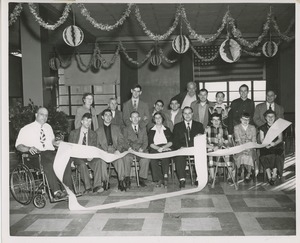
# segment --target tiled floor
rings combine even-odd
[[[53,204],[48,203],[44,209],[36,209],[32,204],[25,206],[18,203],[11,197],[10,204],[10,236],[17,236],[262,236],[285,235],[296,235],[295,171],[295,166],[293,158],[287,158],[285,171],[286,175],[286,181],[273,187],[263,182],[261,175],[257,181],[246,184],[241,181],[237,192],[232,185],[225,183],[220,179],[213,190],[209,184],[199,193],[189,194],[171,198],[163,199],[117,208],[94,211],[69,211],[67,202],[61,202]],[[133,182],[133,188],[126,192],[121,192],[113,188],[108,191],[98,195],[92,194],[78,197],[79,204],[86,206],[92,206],[120,201],[178,190],[178,183],[172,184],[171,179],[168,189],[157,188],[149,180],[147,188],[137,188]],[[191,188],[188,182],[186,188]]]

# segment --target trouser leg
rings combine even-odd
[[[113,163],[118,175],[118,179],[121,180],[123,180],[125,175],[124,162],[124,160],[123,159],[119,159],[113,162],[111,163]]]
[[[110,165],[103,160],[101,158],[100,160],[101,164],[100,162],[101,170],[100,169],[101,173],[101,179],[104,181],[108,181],[109,179],[109,177],[107,171],[107,166],[108,166]]]
[[[144,178],[142,179],[147,179],[148,177],[149,164],[150,160],[146,158],[140,158],[139,163],[140,167],[139,168],[139,177]]]
[[[124,158],[123,156],[124,166],[124,171],[125,177],[129,177],[130,175],[131,170],[131,166],[133,159],[133,155],[131,154],[127,154]]]
[[[170,158],[164,158],[166,159],[162,159],[161,163],[162,171],[163,176],[168,175],[169,171],[170,162]]]
[[[83,159],[73,158],[74,164],[76,165],[79,172],[82,180],[84,184],[85,188],[86,189],[90,189],[91,187],[90,179],[87,164],[86,166],[86,161]]]
[[[73,187],[72,174],[71,165],[72,161],[70,159],[65,169],[65,170],[63,178],[63,183],[67,186],[72,190],[74,189]]]
[[[150,164],[152,175],[152,180],[155,181],[155,182],[163,179],[163,176],[161,168],[159,164],[159,160],[157,159],[151,159]]]
[[[177,156],[174,158],[175,166],[176,170],[178,178],[180,179],[178,180],[182,179],[185,179],[186,177],[185,166],[186,168],[186,157],[184,156]]]
[[[47,178],[49,186],[53,193],[61,189],[60,188],[58,181],[58,178],[57,178],[53,168],[53,164],[54,160],[56,154],[55,151],[44,151],[42,152],[41,153],[41,163],[43,167],[43,169]]]
[[[90,167],[94,173],[94,182],[93,186],[96,187],[101,186],[102,184],[102,175],[101,177],[102,172],[101,171],[102,167],[102,163],[100,159],[98,158],[93,158],[95,159],[91,159],[93,160],[89,162],[88,163]]]

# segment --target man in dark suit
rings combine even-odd
[[[125,126],[125,125],[123,121],[123,115],[122,111],[118,110],[118,103],[116,98],[110,98],[108,103],[108,107],[112,112],[112,119],[111,124],[113,124],[119,126],[121,129],[122,132]],[[98,117],[98,122],[99,126],[103,126],[103,120],[100,114]]]
[[[104,190],[102,186],[101,174],[101,170],[106,170],[106,165],[98,158],[89,158],[85,159],[77,158],[72,158],[69,160],[74,161],[74,163],[77,167],[79,171],[85,187],[85,192],[83,193],[88,193],[92,191],[92,189],[89,174],[87,164],[93,172],[94,183],[93,188],[93,192],[103,192]],[[77,129],[71,131],[69,137],[69,142],[71,143],[80,144],[88,146],[97,146],[97,135],[95,131],[89,129],[92,121],[92,117],[91,113],[86,113],[82,116],[81,123],[81,127]]]
[[[131,152],[131,150],[139,152],[147,152],[148,140],[146,128],[139,126],[140,117],[138,111],[133,111],[130,116],[131,124],[124,129],[124,138],[125,142],[123,147]],[[146,187],[146,182],[148,175],[149,164],[150,160],[146,158],[139,158],[139,183],[142,187]],[[130,179],[131,165],[133,158],[133,154],[129,154],[124,157],[125,165],[125,179],[126,187],[130,187]]]
[[[124,142],[124,138],[121,132],[121,130],[117,125],[111,124],[112,118],[112,111],[109,109],[105,109],[102,113],[102,117],[104,125],[99,127],[96,131],[97,135],[97,147],[109,153],[120,154],[123,150]],[[127,189],[124,182],[124,163],[122,157],[112,162],[117,173],[119,182],[118,189],[122,191]],[[103,184],[108,185],[107,180],[108,182],[108,174],[106,169],[102,171],[102,177],[105,182]],[[102,160],[104,163],[106,162]]]
[[[172,131],[173,131],[174,125],[182,121],[183,120],[182,115],[182,111],[180,108],[180,104],[177,98],[172,98],[170,102],[170,107],[171,109],[166,111],[165,114],[166,121],[165,122],[167,127]]]
[[[181,104],[181,109],[182,109],[187,106],[191,106],[191,103],[199,99],[197,89],[197,84],[194,82],[192,81],[187,83],[187,91],[182,92],[173,97],[171,100],[174,98]]]
[[[183,117],[183,121],[175,125],[173,131],[173,147],[175,150],[179,149],[183,147],[190,147],[194,146],[194,137],[199,134],[203,134],[204,133],[204,129],[202,123],[193,120],[193,111],[191,107],[185,107],[182,113]],[[185,169],[186,165],[186,156],[178,156],[174,158],[177,175],[179,179],[180,183],[180,188],[185,188],[186,173]]]
[[[126,126],[129,126],[131,123],[130,119],[130,115],[132,111],[138,111],[140,115],[141,119],[140,124],[141,127],[146,127],[148,123],[151,118],[149,112],[149,108],[147,104],[140,99],[140,95],[142,94],[142,90],[141,86],[137,84],[131,89],[132,97],[131,99],[124,103],[123,108],[123,120]]]
[[[274,111],[276,115],[276,119],[280,118],[284,118],[284,108],[281,106],[275,103],[276,95],[276,94],[273,90],[269,90],[266,94],[266,102],[261,103],[256,106],[255,109],[253,120],[256,126],[259,127],[266,123],[265,116],[264,118],[264,113],[268,110],[272,110]]]

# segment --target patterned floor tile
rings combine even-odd
[[[236,217],[233,213],[224,213],[173,213],[165,214],[163,221],[162,232],[162,236],[178,236],[182,235],[193,236],[207,236],[230,235],[243,235],[243,232]]]
[[[120,213],[116,214],[102,213],[96,213],[91,219],[85,227],[80,234],[80,236],[91,236],[89,235],[98,236],[157,236],[161,235],[161,231],[162,225],[163,214],[155,213],[138,213],[134,214]],[[133,226],[135,230],[128,225],[132,222],[134,222]],[[114,226],[113,223],[117,223]],[[140,226],[136,225],[140,224]]]
[[[283,212],[243,212],[239,213],[235,213],[238,220],[243,230],[245,235],[265,235],[269,236],[276,235],[295,235],[296,233],[295,213]],[[285,222],[288,224],[284,227]]]
[[[175,212],[182,213],[186,213],[197,212],[195,213],[204,212],[231,212],[233,211],[225,195],[184,195],[180,196],[171,198],[167,198],[166,201],[165,213],[171,213]],[[191,202],[191,208],[188,204],[188,202]]]
[[[44,231],[64,231],[66,227],[72,220],[73,219],[37,219],[37,220],[25,229],[24,231],[39,231],[37,232]]]
[[[247,194],[243,194],[241,195],[227,195],[228,201],[229,201],[232,208],[235,212],[271,212],[275,211],[279,212],[286,211],[295,211],[295,204],[290,198],[283,194],[281,195],[276,194],[272,195],[262,195],[260,194],[256,195],[252,194],[248,195]]]

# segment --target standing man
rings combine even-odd
[[[204,133],[204,129],[202,123],[193,120],[193,109],[190,107],[185,107],[182,113],[183,117],[183,121],[178,123],[174,126],[173,135],[173,148],[176,150],[185,147],[190,147],[194,146],[194,137],[199,134],[203,134]],[[180,184],[180,188],[185,188],[186,173],[185,169],[186,165],[186,156],[178,156],[174,158],[177,175],[179,179]]]
[[[209,108],[214,106],[215,105],[211,102],[210,102],[207,100],[208,92],[206,89],[201,89],[199,92],[199,100],[195,101],[191,104],[191,108],[193,109],[194,113],[194,120],[199,122],[202,123],[204,128],[206,128],[209,122],[209,117],[210,113],[209,112]]]
[[[138,111],[133,111],[130,116],[131,125],[124,128],[124,138],[125,142],[124,144],[124,148],[129,151],[144,152],[148,152],[147,150],[148,144],[148,140],[146,128],[139,126],[140,117]],[[139,158],[139,184],[145,188],[148,175],[149,164],[150,160],[146,158]],[[130,178],[131,166],[134,155],[132,154],[128,154],[124,157],[125,165],[125,179],[126,187],[129,188],[131,183]]]
[[[166,121],[166,125],[171,131],[172,133],[175,124],[176,124],[182,121],[182,111],[180,108],[180,104],[177,98],[172,98],[170,102],[170,104],[171,110],[167,110],[165,113]]]
[[[113,124],[118,126],[121,128],[121,132],[125,126],[124,122],[123,121],[123,115],[122,111],[118,110],[118,103],[116,98],[110,98],[108,103],[108,107],[112,112],[112,119],[111,124]],[[99,126],[103,126],[103,120],[100,114],[98,117],[98,120]]]
[[[61,191],[61,188],[53,168],[53,163],[55,158],[56,152],[54,146],[59,146],[60,141],[56,141],[52,128],[47,122],[48,116],[48,110],[43,107],[38,109],[35,115],[35,121],[25,126],[21,129],[19,133],[16,141],[15,146],[17,150],[23,153],[29,153],[32,155],[30,158],[34,164],[38,163],[38,159],[37,155],[40,154],[41,158],[41,163],[45,172],[51,190],[53,194],[55,200],[61,199],[67,196],[66,193]],[[72,189],[73,184],[71,177],[71,168],[69,163],[66,168],[63,180],[66,185]]]
[[[129,126],[131,123],[130,119],[130,115],[132,111],[137,111],[140,115],[141,119],[140,124],[141,127],[146,127],[149,122],[151,118],[149,112],[149,108],[147,104],[141,100],[140,101],[140,96],[142,93],[142,88],[140,85],[136,84],[131,90],[132,95],[131,99],[124,103],[123,108],[123,120],[126,126]]]
[[[275,100],[277,96],[275,92],[273,90],[269,90],[266,94],[266,102],[261,103],[256,106],[253,119],[256,126],[259,127],[266,123],[265,116],[264,118],[264,114],[267,110],[271,110],[274,111],[276,115],[276,119],[280,118],[284,118],[284,108],[281,106],[275,103]]]
[[[244,84],[239,87],[239,90],[240,98],[233,100],[231,104],[228,119],[228,132],[231,136],[234,132],[234,126],[240,124],[240,119],[243,113],[248,113],[250,116],[250,124],[254,124],[253,121],[255,106],[254,102],[252,100],[248,98],[249,88],[246,84]]]
[[[116,154],[116,155],[120,154],[123,150],[124,142],[124,138],[121,132],[121,129],[116,125],[111,124],[112,118],[112,111],[109,109],[105,109],[102,113],[102,117],[104,125],[98,128],[97,132],[97,147],[109,153]],[[124,162],[122,158],[120,158],[112,162],[117,173],[119,182],[118,189],[122,191],[127,189],[124,182]],[[106,168],[102,171],[102,175],[101,177],[104,181],[104,185],[105,189],[108,189],[108,174]],[[101,160],[102,163],[106,163],[105,161]]]
[[[182,109],[187,106],[191,106],[191,103],[197,100],[198,99],[197,92],[197,85],[195,82],[191,81],[192,82],[187,83],[187,91],[182,92],[173,97],[171,100],[174,98],[181,104],[181,109]]]
[[[80,173],[82,179],[84,183],[85,189],[84,193],[88,193],[92,191],[95,193],[98,192],[103,192],[101,177],[101,170],[106,170],[106,164],[98,158],[88,158],[84,159],[78,158],[71,158],[70,160],[74,162],[78,169]],[[97,147],[97,133],[89,128],[91,124],[92,120],[92,113],[86,113],[82,116],[81,123],[81,128],[76,129],[70,132],[69,138],[69,142],[72,143]],[[93,190],[91,184],[88,169],[88,165],[94,174],[93,175],[94,181]]]

